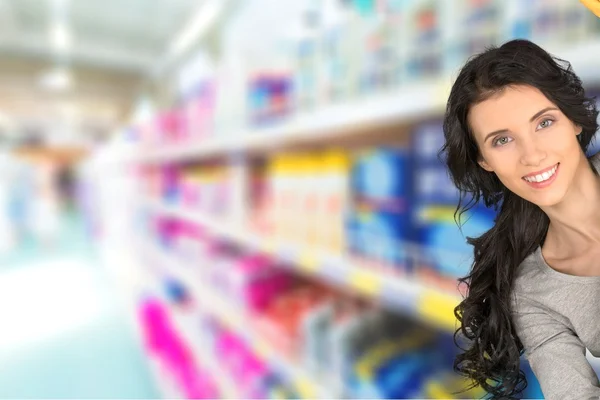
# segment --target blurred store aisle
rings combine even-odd
[[[105,271],[95,260],[76,216],[70,215],[63,226],[61,238],[51,250],[38,247],[34,241],[25,241],[18,251],[2,259],[0,266],[0,358],[0,398],[158,398],[144,358],[112,282]]]

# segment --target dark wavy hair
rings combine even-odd
[[[514,40],[497,47],[492,47],[473,57],[462,68],[452,88],[447,104],[443,125],[445,143],[440,152],[447,165],[452,181],[460,192],[460,200],[454,217],[459,225],[463,214],[480,202],[498,211],[493,228],[477,238],[466,238],[473,247],[474,257],[470,274],[458,280],[460,285],[466,285],[467,294],[454,311],[460,325],[454,335],[455,341],[461,349],[454,362],[454,370],[472,380],[470,388],[480,386],[494,398],[515,398],[527,387],[527,380],[520,368],[520,359],[524,349],[515,331],[511,316],[511,291],[517,268],[527,256],[543,243],[549,226],[549,219],[539,207],[508,190],[493,173],[485,171],[478,163],[480,153],[467,119],[472,106],[489,98],[511,85],[526,85],[537,88],[573,122],[582,128],[582,133],[577,137],[584,153],[598,128],[595,100],[586,97],[580,80],[573,71],[569,63],[554,57],[532,42],[524,40]]]

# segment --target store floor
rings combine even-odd
[[[149,372],[146,361],[115,288],[105,271],[96,261],[75,217],[71,218],[55,248],[51,250],[38,249],[33,242],[24,242],[18,253],[0,259],[0,398],[159,398],[158,393]]]

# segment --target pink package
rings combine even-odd
[[[292,281],[292,277],[288,272],[275,267],[270,259],[263,255],[254,254],[242,257],[235,261],[226,269],[219,271],[225,275],[224,279],[226,283],[226,291],[239,302],[241,306],[252,311],[259,311],[263,309],[268,305],[270,301],[288,288]]]
[[[187,399],[212,399],[219,398],[219,393],[216,385],[209,373],[201,369],[199,369],[189,365],[181,374],[179,377],[180,384]]]
[[[159,302],[153,299],[145,299],[139,307],[138,316],[142,329],[144,337],[144,345],[147,351],[151,354],[158,354],[165,347],[168,336],[166,320],[167,318],[166,311]]]
[[[158,115],[156,122],[160,138],[159,142],[163,143],[168,142],[175,142],[180,134],[180,115],[179,111],[175,110],[169,110],[162,113]]]
[[[181,198],[182,204],[186,207],[193,209],[199,208],[201,201],[201,192],[198,181],[188,174],[183,176],[182,177],[180,182]]]
[[[185,140],[203,139],[211,135],[214,126],[213,122],[214,114],[215,86],[212,80],[199,84],[195,93],[190,97],[185,106],[185,124],[186,128],[185,135]]]
[[[219,397],[218,389],[208,373],[195,365],[193,354],[170,324],[167,309],[158,301],[154,299],[145,299],[139,307],[138,316],[143,327],[144,339],[144,345],[148,352],[158,358],[161,362],[165,372],[174,377],[181,391],[190,399],[213,399]]]
[[[217,353],[219,359],[231,375],[236,377],[239,392],[248,398],[260,398],[264,396],[258,395],[254,387],[258,381],[268,373],[268,369],[264,362],[257,358],[250,348],[246,344],[242,338],[228,332],[224,332],[218,339]]]

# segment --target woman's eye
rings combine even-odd
[[[554,121],[550,119],[546,119],[542,121],[541,121],[539,125],[538,124],[538,129],[543,129],[548,127],[552,125]]]
[[[507,137],[500,137],[494,141],[494,146],[501,146],[505,145],[511,141],[511,139]]]

